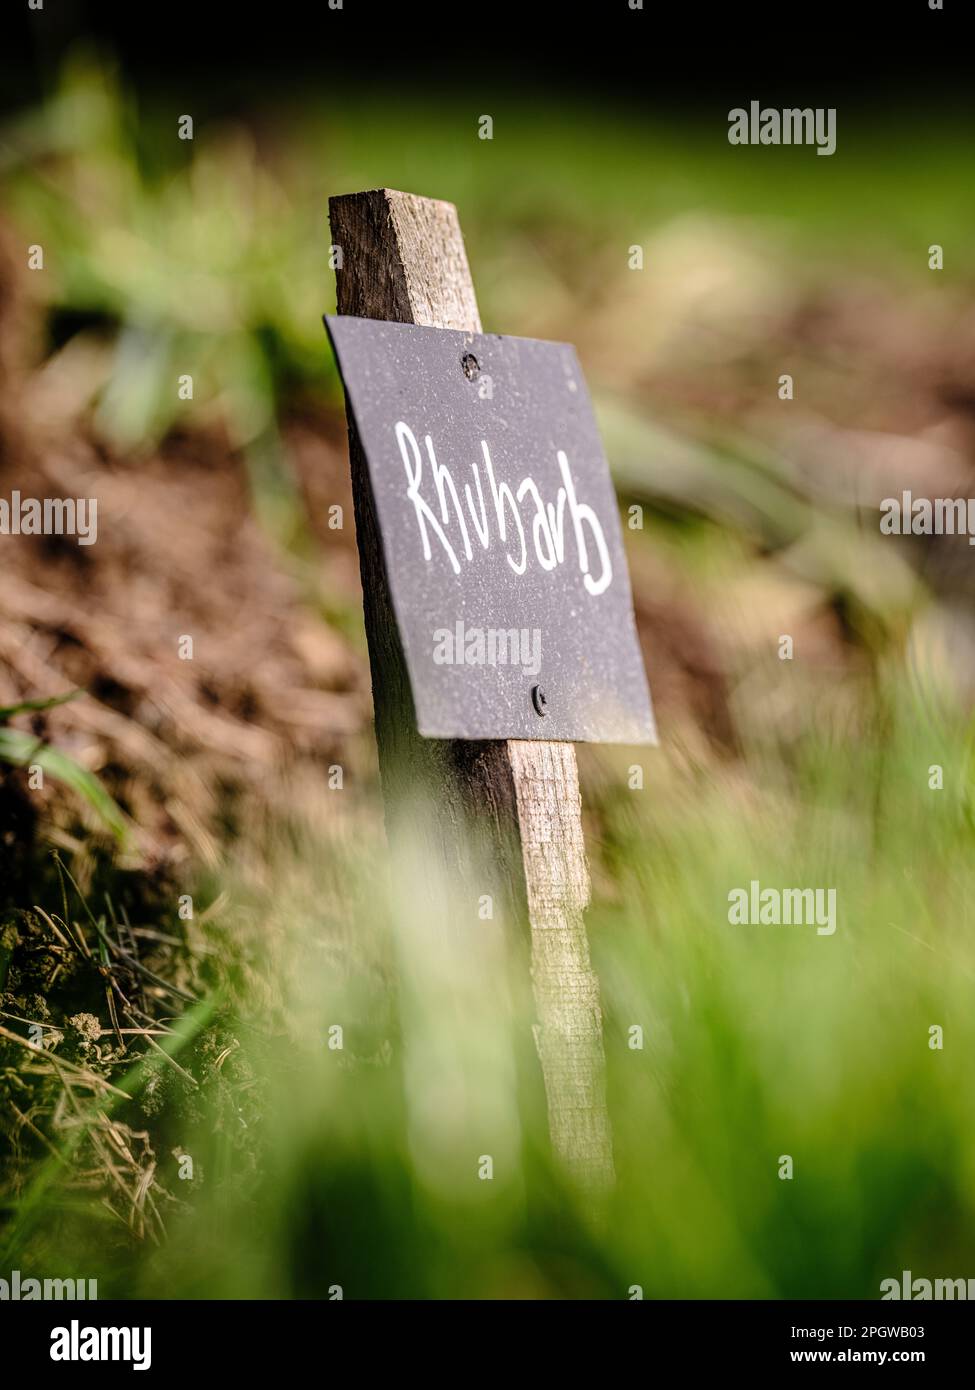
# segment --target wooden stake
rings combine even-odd
[[[429,847],[453,871],[470,872],[469,816],[489,832],[507,882],[509,902],[523,906],[530,925],[532,985],[539,1024],[536,1039],[544,1079],[553,1151],[575,1181],[592,1194],[606,1192],[614,1177],[605,1088],[598,982],[591,966],[583,915],[591,893],[581,825],[581,802],[574,745],[539,741],[464,742],[422,739],[417,733],[409,680],[393,612],[368,469],[350,417],[350,455],[367,640],[369,648],[378,750],[390,838],[403,818],[412,818],[421,789],[433,790],[439,811]],[[338,313],[480,333],[481,323],[456,210],[452,204],[385,189],[330,198],[331,238],[342,254],[337,276]]]

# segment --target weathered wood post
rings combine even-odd
[[[508,740],[471,742],[424,739],[417,733],[409,677],[392,607],[371,481],[350,411],[350,455],[366,629],[370,658],[377,740],[389,835],[394,836],[399,818],[409,816],[419,788],[433,788],[440,810],[431,851],[442,856],[450,870],[462,870],[469,861],[464,827],[470,815],[489,832],[510,887],[510,901],[521,906],[529,923],[532,984],[539,1026],[535,1036],[544,1078],[553,1151],[575,1181],[593,1195],[606,1191],[615,1174],[605,1096],[604,1063],[598,983],[592,968],[583,916],[591,892],[581,824],[581,804],[574,744],[561,742]],[[457,214],[453,204],[381,188],[329,199],[332,237],[341,254],[337,278],[338,314],[481,333],[480,319]]]

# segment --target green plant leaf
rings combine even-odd
[[[55,696],[42,699],[24,701],[17,704],[4,707],[0,707],[0,722],[4,722],[17,715],[27,712],[42,711],[68,702],[85,693],[83,689],[79,688]]]
[[[81,795],[103,820],[121,845],[127,842],[128,830],[124,813],[96,776],[72,758],[25,732],[8,728],[0,728],[0,759],[15,766],[22,766],[32,762],[40,766],[45,773],[67,785]]]

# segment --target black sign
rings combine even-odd
[[[337,316],[326,319],[371,478],[395,613],[408,666],[421,735],[466,739],[543,739],[635,743],[656,741],[649,694],[636,632],[616,501],[577,355],[569,345]]]

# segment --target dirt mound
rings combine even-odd
[[[133,848],[142,862],[178,859],[190,850],[211,862],[215,835],[243,794],[272,799],[283,772],[315,775],[346,756],[350,738],[368,727],[370,704],[365,653],[322,618],[328,608],[357,613],[359,596],[342,421],[312,410],[296,411],[281,429],[283,463],[317,514],[326,501],[344,504],[347,527],[322,534],[315,557],[297,562],[256,519],[246,463],[218,428],[172,434],[151,456],[119,456],[97,435],[90,406],[92,383],[104,366],[89,338],[77,338],[40,361],[40,326],[8,261],[0,275],[0,497],[96,499],[95,543],[81,545],[77,536],[3,536],[4,582],[0,589],[0,706],[82,687],[88,695],[33,718],[33,730],[98,775],[133,821]],[[6,774],[4,833],[20,838],[34,827],[31,804],[66,835],[80,812],[77,799],[52,784],[23,796],[24,773]]]

